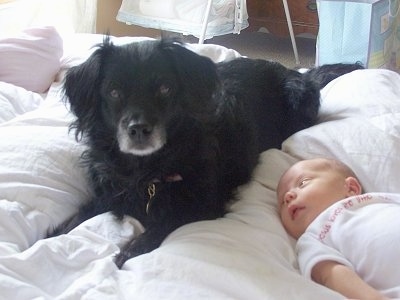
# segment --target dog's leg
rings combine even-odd
[[[159,247],[168,234],[180,226],[181,225],[169,226],[164,226],[164,224],[161,226],[156,226],[158,227],[151,226],[142,234],[128,242],[121,250],[119,254],[116,255],[115,259],[115,263],[120,269],[125,262],[129,259],[145,253],[151,252],[153,250]]]

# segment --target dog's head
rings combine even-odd
[[[86,62],[69,70],[66,76],[64,90],[72,111],[78,117],[72,126],[76,129],[76,137],[87,136],[91,139],[102,139],[109,143],[117,143],[121,152],[141,156],[150,154],[162,148],[183,119],[204,120],[214,114],[217,104],[214,99],[213,94],[219,84],[215,65],[210,59],[197,55],[180,44],[172,41],[144,41],[121,46],[113,45],[107,37],[100,46],[89,58]]]

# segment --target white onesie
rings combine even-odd
[[[306,276],[311,278],[311,270],[318,262],[328,260],[336,261],[350,267],[366,282],[390,298],[400,298],[400,194],[378,193],[369,193],[344,199],[332,205],[318,216],[309,226],[306,231],[299,239],[296,246],[296,250],[298,254],[300,270]]]

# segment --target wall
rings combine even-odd
[[[108,32],[112,35],[117,36],[140,36],[157,37],[161,35],[159,30],[145,28],[137,26],[131,25],[127,25],[123,23],[116,20],[116,16],[121,5],[122,0],[98,0],[97,14],[97,18],[96,33],[103,34]]]

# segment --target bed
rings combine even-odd
[[[108,213],[90,219],[66,235],[44,239],[47,230],[76,211],[79,204],[84,202],[90,193],[85,178],[85,170],[78,165],[79,156],[85,147],[75,141],[73,132],[69,132],[68,127],[73,118],[62,98],[61,88],[63,75],[68,68],[85,60],[94,51],[91,47],[103,39],[102,35],[82,34],[59,36],[51,27],[27,31],[22,37],[0,40],[0,187],[0,299],[8,299],[270,299],[344,299],[340,295],[306,279],[299,274],[293,241],[285,232],[278,218],[275,194],[277,181],[286,168],[300,159],[321,156],[335,157],[350,165],[359,176],[366,191],[400,192],[398,176],[400,169],[400,76],[392,71],[380,69],[356,71],[338,78],[323,89],[321,96],[321,107],[318,124],[295,134],[285,141],[281,150],[272,149],[260,154],[260,162],[250,183],[240,188],[240,200],[232,204],[226,216],[216,220],[199,222],[186,225],[172,232],[158,249],[127,261],[121,270],[114,265],[113,258],[124,241],[144,230],[137,221],[128,216],[119,223]],[[236,51],[211,44],[202,45],[194,44],[187,47],[216,61],[231,59],[240,55]],[[112,37],[115,44],[140,41],[145,38]],[[4,71],[6,64],[16,67]]]

